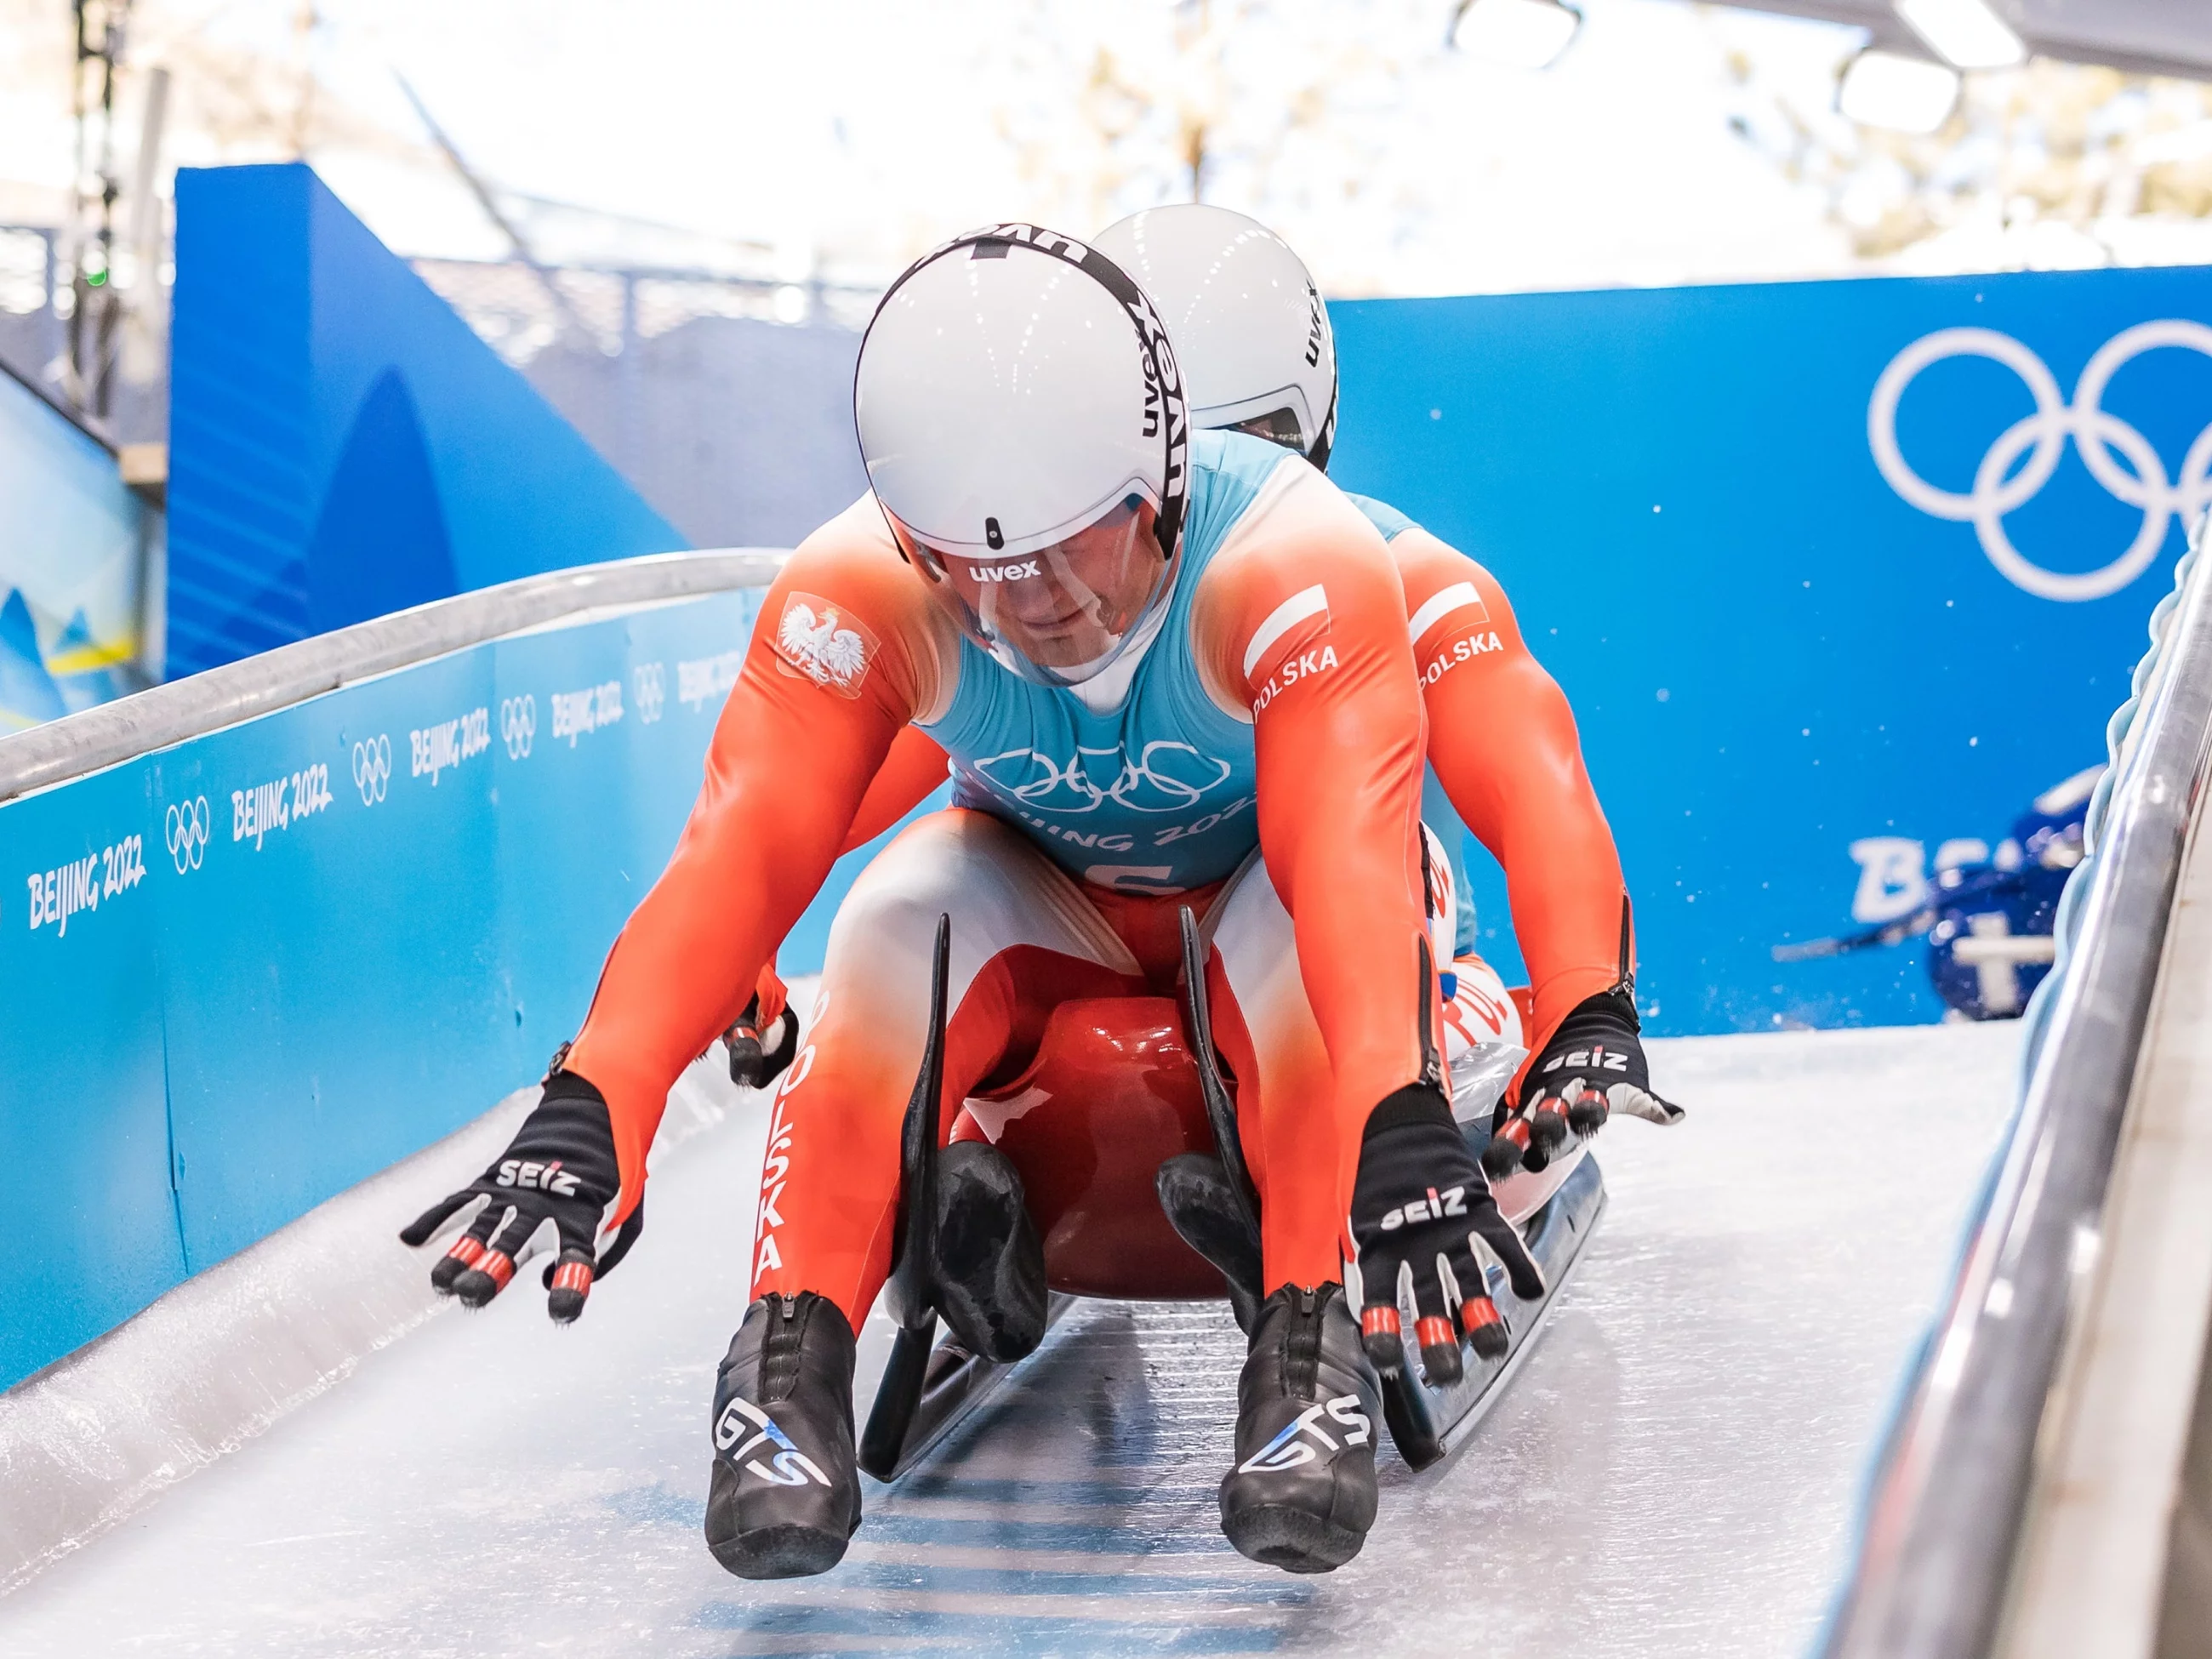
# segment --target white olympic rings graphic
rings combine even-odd
[[[388,734],[380,734],[374,738],[356,741],[351,747],[351,767],[353,778],[365,805],[372,805],[386,799],[392,768],[391,748]]]
[[[660,719],[664,708],[665,697],[664,665],[658,661],[637,665],[634,671],[634,692],[641,723],[653,723]]]
[[[1019,749],[978,761],[974,769],[997,790],[1023,803],[1072,816],[1094,811],[1109,800],[1126,810],[1144,813],[1166,813],[1187,810],[1231,775],[1231,764],[1184,743],[1160,738],[1146,744],[1134,762],[1120,748],[1079,750],[1064,765],[1032,749]],[[1092,757],[1106,759],[1115,769],[1115,781],[1103,789],[1087,775],[1085,762]],[[1195,781],[1155,769],[1176,755],[1190,757],[1183,770],[1210,773]],[[1012,781],[993,770],[1010,767],[1030,774],[1025,781]],[[1148,789],[1154,796],[1149,805],[1143,796]]]
[[[501,733],[511,760],[526,758],[532,751],[537,724],[534,693],[502,700],[500,711]]]
[[[1983,551],[2002,574],[2027,592],[2058,601],[2084,601],[2112,594],[2136,579],[2155,558],[2177,513],[2186,525],[2212,501],[2212,422],[2197,434],[2172,481],[2154,447],[2136,428],[2101,408],[2112,376],[2136,356],[2160,348],[2181,348],[2212,358],[2212,326],[2168,318],[2139,324],[2116,335],[2094,355],[2077,384],[2070,407],[2048,368],[2028,346],[1993,329],[1963,327],[1937,331],[1909,345],[1892,360],[1876,381],[1868,413],[1869,447],[1885,480],[1909,504],[1937,518],[1973,524]],[[1925,367],[1960,355],[1985,357],[2014,370],[2034,399],[2036,409],[1999,435],[1983,455],[1970,493],[1949,492],[1926,483],[1904,459],[1896,438],[1896,410],[1905,389]],[[2032,562],[2010,544],[2002,520],[2039,492],[2058,465],[2069,435],[2091,474],[2115,499],[2143,512],[2142,527],[2125,551],[2101,568],[2079,573],[2053,572]],[[2007,476],[2024,452],[2029,457],[2015,475]]]
[[[210,810],[204,794],[167,807],[165,815],[166,842],[178,873],[184,874],[202,866],[210,833]]]

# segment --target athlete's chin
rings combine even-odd
[[[1107,642],[1097,638],[1091,629],[1058,631],[1041,630],[1031,634],[1021,647],[1029,659],[1044,667],[1058,669],[1079,666],[1096,659],[1107,647]]]

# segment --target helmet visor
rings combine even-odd
[[[1009,669],[1047,684],[1072,685],[1089,679],[1112,665],[1165,593],[1167,562],[1154,533],[1155,513],[1149,502],[1131,495],[1082,530],[1037,551],[1018,556],[975,556],[975,550],[933,546],[894,520],[902,542],[934,580],[931,592],[972,640]]]
[[[1286,405],[1264,414],[1235,422],[1231,429],[1261,438],[1302,453],[1306,453],[1309,444],[1296,411]]]

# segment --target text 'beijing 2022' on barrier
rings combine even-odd
[[[0,739],[0,1146],[18,1177],[15,1265],[0,1295],[0,1388],[14,1383],[137,1313],[167,1289],[471,1120],[538,1072],[583,1014],[605,945],[666,859],[697,787],[701,759],[781,553],[741,550],[647,557],[524,579],[309,640]]]
[[[2151,620],[2152,643],[2107,731],[2112,763],[2087,813],[2088,856],[2069,884],[2057,911],[2057,964],[2029,1008],[2021,1099],[1970,1225],[1947,1297],[1924,1343],[1866,1497],[1857,1561],[1832,1618],[1825,1650],[1832,1659],[1974,1659],[1997,1650],[2019,1584],[2022,1540],[2051,1437],[2046,1421],[2072,1324],[2081,1318],[2088,1270],[2113,1219],[2106,1210],[2190,837],[2212,763],[2212,574],[2203,554],[2209,520],[2203,520]]]

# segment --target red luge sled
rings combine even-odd
[[[1163,1163],[1186,1153],[1218,1158],[1253,1216],[1257,1211],[1235,1132],[1233,1097],[1213,1065],[1196,927],[1186,920],[1184,1002],[1154,997],[1077,1000],[1060,1006],[1048,1018],[1034,1061],[1015,1083],[968,1103],[953,1125],[952,1141],[988,1141],[1012,1162],[1042,1249],[1050,1325],[1080,1297],[1141,1300],[1222,1299],[1229,1293],[1223,1273],[1182,1240],[1164,1212],[1155,1183]],[[903,1127],[899,1232],[884,1304],[900,1328],[860,1447],[860,1467],[881,1480],[896,1480],[983,1401],[1012,1368],[968,1352],[950,1338],[932,1346],[939,1321],[933,1297],[938,1145],[933,1121],[941,1085],[949,927],[939,927],[929,1040]],[[1509,1328],[1508,1349],[1491,1362],[1463,1351],[1463,1377],[1448,1389],[1431,1386],[1412,1364],[1383,1390],[1386,1418],[1399,1453],[1416,1469],[1435,1462],[1468,1433],[1522,1358],[1605,1206],[1603,1179],[1595,1161],[1576,1146],[1540,1175],[1517,1176],[1499,1185],[1499,1205],[1519,1226],[1546,1279],[1547,1294],[1531,1302],[1516,1297],[1498,1269],[1489,1290]],[[1478,1155],[1487,1132],[1470,1127]]]

